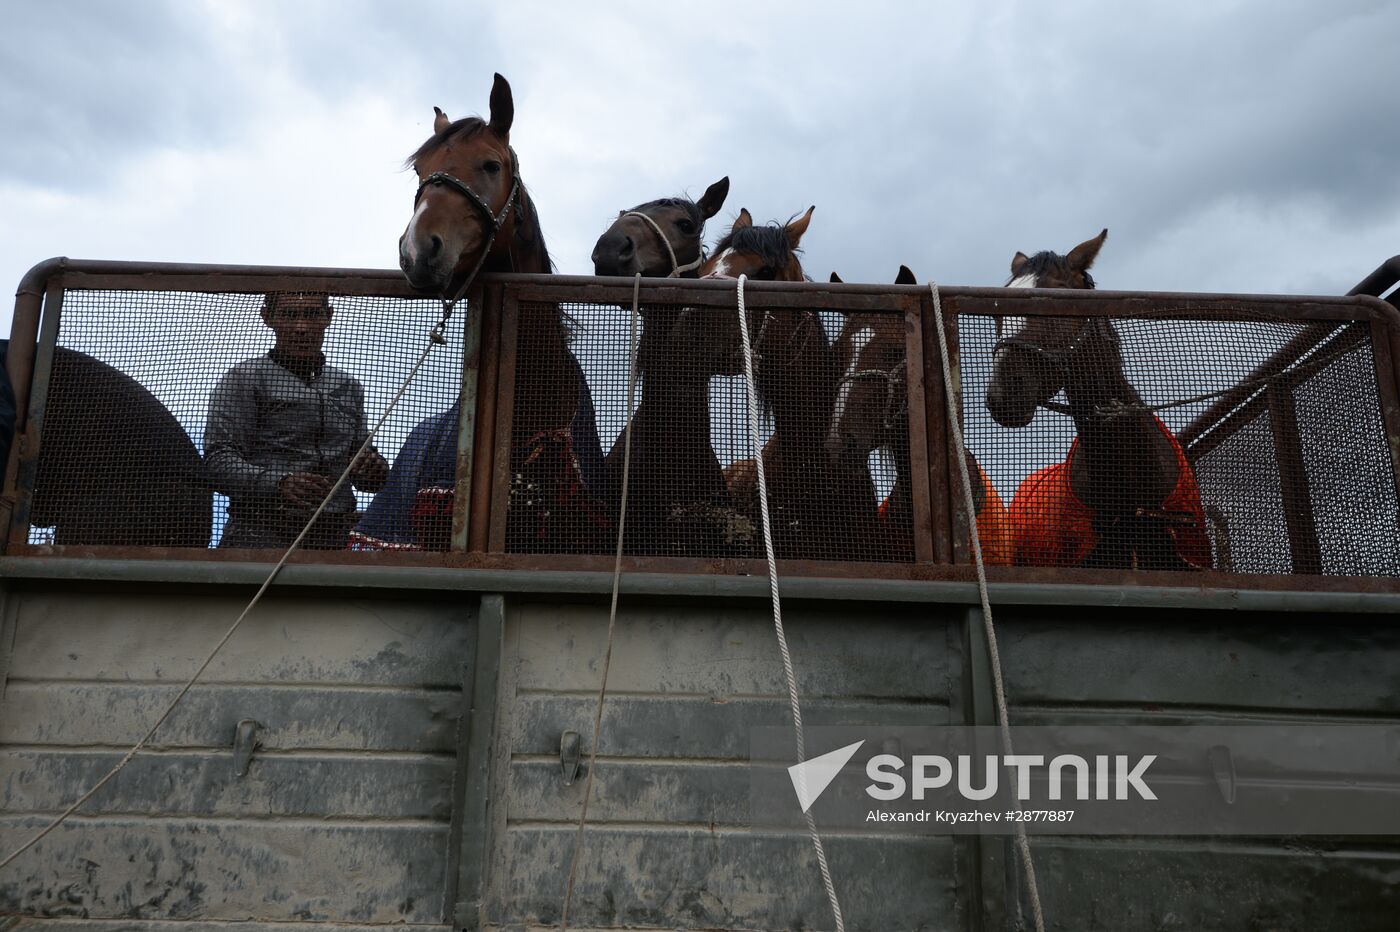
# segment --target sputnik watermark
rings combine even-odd
[[[972,755],[958,755],[955,764],[942,755],[914,755],[910,765],[912,779],[907,780],[900,774],[906,762],[895,755],[883,754],[870,759],[865,770],[873,782],[865,791],[874,799],[885,801],[900,799],[908,793],[913,800],[923,800],[927,792],[948,787],[956,770],[956,791],[966,800],[981,801],[996,797],[999,787],[999,774],[1003,768],[1013,770],[1017,801],[1032,799],[1032,770],[1043,766],[1048,772],[1048,799],[1064,799],[1065,771],[1073,770],[1073,800],[1127,800],[1131,791],[1147,801],[1158,797],[1142,779],[1157,755],[1144,755],[1130,765],[1128,755],[1114,755],[1112,767],[1108,754],[1094,757],[1091,797],[1090,762],[1078,755],[1068,754],[1057,755],[1047,764],[1044,755],[986,755],[979,781]]]
[[[1235,726],[1013,726],[1011,753],[1003,753],[1002,736],[995,727],[808,726],[808,747],[835,749],[793,765],[790,731],[780,727],[753,730],[750,811],[753,825],[764,830],[799,829],[803,813],[812,811],[823,828],[922,833],[1011,833],[1023,828],[1041,833],[1127,834],[1400,834],[1400,726],[1302,725],[1290,724]]]

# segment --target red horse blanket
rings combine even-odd
[[[1094,528],[1094,511],[1077,497],[1072,488],[1069,468],[1079,444],[1076,437],[1064,462],[1038,470],[1021,483],[1010,505],[1010,518],[1013,530],[1015,565],[1067,567],[1079,565],[1098,545],[1098,536]],[[1179,558],[1195,567],[1205,569],[1212,567],[1212,556],[1199,489],[1194,473],[1180,445],[1165,424],[1154,416],[1160,429],[1171,443],[1177,459],[1179,481],[1163,504],[1160,512]]]

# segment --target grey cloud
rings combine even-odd
[[[7,128],[7,143],[0,151],[0,172],[31,185],[81,189],[103,182],[110,167],[154,146],[215,146],[238,130],[247,114],[229,79],[237,70],[220,56],[192,5],[172,2],[116,3],[55,2],[9,6],[0,59],[0,119]]]

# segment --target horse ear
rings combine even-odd
[[[907,285],[916,284],[917,280],[915,275],[907,266],[901,265],[895,280],[895,284]]]
[[[752,227],[753,223],[752,217],[746,208],[742,208],[731,226],[731,232],[741,229]]]
[[[488,127],[501,141],[508,141],[509,132],[513,121],[514,110],[512,92],[509,84],[498,72],[494,77],[494,81],[489,101],[490,107],[490,116]]]
[[[1029,257],[1023,253],[1018,251],[1012,259],[1010,268],[1012,277],[1015,278],[1020,277],[1026,265],[1029,261]]]
[[[786,225],[785,230],[790,248],[797,248],[810,223],[811,216],[815,208],[814,204],[801,216]]]
[[[1107,236],[1107,230],[1105,227],[1099,235],[1078,245],[1071,250],[1067,258],[1070,267],[1079,271],[1086,271],[1091,267]]]
[[[833,271],[830,275],[829,283],[844,283],[843,281],[837,273]]]
[[[434,106],[435,117],[433,127],[434,133],[439,134],[446,130],[451,124],[450,118],[438,107]]]
[[[697,206],[703,219],[708,219],[714,216],[721,208],[728,194],[730,183],[729,178],[726,176],[708,187],[701,199],[697,202]]]

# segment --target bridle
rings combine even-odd
[[[1107,322],[1104,318],[1096,317],[1083,318],[1077,333],[1072,340],[1064,346],[1056,349],[1051,349],[1018,336],[998,337],[993,346],[993,358],[1002,348],[1012,347],[1024,350],[1036,355],[1062,374],[1069,370],[1072,359],[1090,336],[1104,333]],[[998,318],[998,329],[1001,322]]]
[[[494,245],[494,241],[513,209],[520,209],[520,183],[517,157],[513,149],[509,147],[513,184],[500,213],[493,212],[489,204],[465,182],[450,173],[441,171],[434,172],[422,180],[415,194],[414,203],[415,211],[425,189],[431,186],[445,186],[463,195],[477,211],[490,230],[480,256],[475,265],[453,297],[449,299],[443,295],[445,315],[450,314],[451,310],[467,291],[479,273]]]
[[[907,381],[907,359],[902,359],[887,371],[876,368],[859,370],[843,376],[837,383],[837,392],[844,385],[857,381],[873,379],[883,379],[886,384],[886,398],[882,416],[882,426],[887,430],[894,427],[898,412],[907,405],[907,392],[901,392],[901,388]],[[898,404],[901,399],[906,403],[903,407]]]
[[[993,359],[1002,348],[1012,347],[1032,353],[1044,361],[1060,375],[1062,382],[1071,370],[1075,356],[1091,336],[1099,335],[1113,343],[1117,339],[1107,318],[1088,317],[1083,319],[1073,339],[1063,347],[1051,349],[1020,337],[1004,337],[997,339],[993,346]],[[1092,414],[1099,417],[1115,418],[1139,406],[1127,406],[1116,404],[1094,407]],[[1047,399],[1036,406],[1058,413],[1074,416],[1076,412],[1067,405]],[[1000,318],[996,324],[1000,328]]]
[[[665,233],[652,217],[640,211],[633,210],[621,212],[619,219],[631,217],[639,218],[644,221],[662,245],[671,263],[672,271],[665,277],[670,278],[679,277],[682,273],[696,269],[703,263],[706,257],[702,248],[695,260],[684,265],[679,264],[673,248]]]

